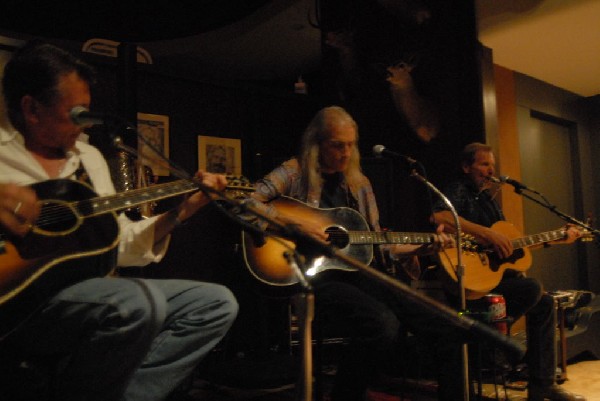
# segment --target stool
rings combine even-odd
[[[499,400],[499,396],[497,378],[499,373],[502,377],[502,384],[505,385],[507,380],[506,376],[512,367],[508,366],[499,366],[497,359],[498,358],[497,349],[493,347],[493,355],[491,360],[486,362],[492,363],[491,370],[496,397],[496,400]],[[489,316],[487,312],[476,313],[475,312],[471,317],[475,319],[481,320],[490,325],[497,327],[502,324],[506,324],[506,331],[505,335],[510,336],[512,324],[514,323],[514,319],[511,317],[489,321]],[[478,364],[477,377],[477,389],[478,399],[482,399],[483,389],[483,379],[482,372],[484,368],[482,358],[482,348],[486,345],[478,341],[476,348],[477,366]],[[469,365],[470,371],[472,371],[471,365]],[[471,379],[470,383],[471,387],[473,382]],[[504,387],[505,391],[505,397],[506,395],[506,387]],[[470,359],[473,355],[469,354]],[[501,368],[501,372],[497,370]]]
[[[567,341],[565,329],[566,328],[565,323],[566,317],[565,313],[566,309],[576,305],[579,297],[579,291],[556,291],[554,292],[548,292],[554,299],[556,318],[559,335],[557,358],[558,359],[557,364],[560,368],[560,372],[555,379],[560,383],[561,383],[567,380]]]

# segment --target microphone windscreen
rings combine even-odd
[[[378,145],[374,145],[372,150],[374,155],[378,156],[379,154],[380,156],[385,149],[385,148],[383,145],[379,144]]]

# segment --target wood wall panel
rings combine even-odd
[[[520,179],[520,158],[519,141],[517,123],[517,111],[514,72],[500,66],[495,66],[494,70],[496,89],[498,125],[499,132],[498,149],[496,149],[497,163],[497,175],[507,175],[518,180]],[[522,199],[511,190],[509,186],[504,186],[501,195],[500,201],[507,220],[513,223],[522,233],[524,224],[523,217],[523,206]]]

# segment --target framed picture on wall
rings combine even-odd
[[[138,132],[150,145],[146,144],[142,139],[138,139],[138,150],[142,164],[151,168],[153,175],[162,176],[169,176],[169,170],[167,164],[158,157],[157,151],[165,157],[169,159],[169,117],[165,115],[161,115],[142,113],[137,113]]]
[[[231,175],[242,175],[241,162],[241,140],[237,139],[206,136],[198,136],[198,165],[200,170],[204,170],[210,172]]]

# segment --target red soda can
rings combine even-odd
[[[497,330],[503,334],[508,334],[508,326],[506,320],[507,315],[506,312],[506,304],[505,300],[503,296],[499,294],[491,294],[486,294],[486,299],[488,304],[489,322],[493,324]]]

